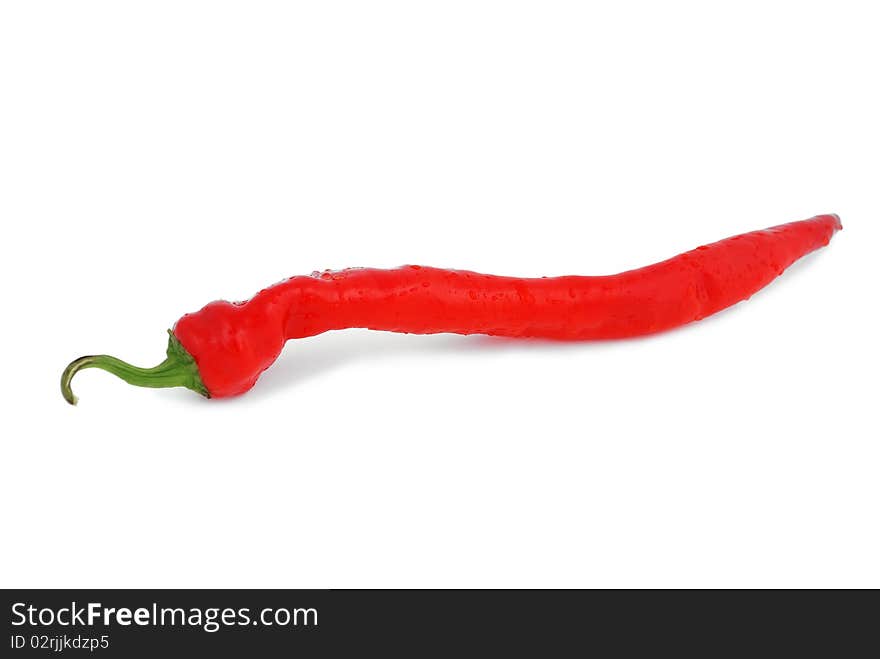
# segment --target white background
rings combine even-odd
[[[5,2],[0,10],[0,197],[3,296],[0,585],[21,587],[720,586],[880,586],[877,299],[880,125],[878,20],[869,2],[446,2],[76,2]],[[808,257],[751,300],[694,326],[647,339],[578,345],[346,331],[292,343],[249,394],[229,401],[205,401],[189,391],[136,389],[96,370],[77,376],[78,408],[67,406],[57,389],[60,372],[73,357],[103,351],[145,366],[159,362],[174,319],[216,298],[245,299],[270,282],[317,269],[418,263],[516,275],[605,274],[651,263],[702,243],[823,212],[839,212],[845,228],[828,248]]]

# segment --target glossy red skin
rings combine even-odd
[[[214,302],[180,319],[172,332],[196,361],[203,382],[213,398],[242,394],[253,386],[260,374],[274,362],[288,339],[306,337],[337,329],[360,328],[419,334],[450,333],[575,340],[633,337],[663,331],[706,317],[747,298],[768,284],[797,259],[827,244],[835,231],[842,228],[837,215],[825,215],[736,236],[701,247],[653,265],[609,276],[567,276],[548,278],[516,278],[418,266],[387,269],[357,268],[292,277],[263,290],[246,303]]]

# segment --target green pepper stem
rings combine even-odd
[[[99,368],[115,375],[128,383],[136,386],[156,388],[179,387],[186,387],[206,397],[210,397],[209,392],[202,382],[196,362],[169,330],[169,340],[166,359],[157,366],[150,368],[137,367],[109,355],[97,355],[80,357],[69,364],[61,376],[61,387],[62,395],[69,404],[76,405],[78,398],[72,393],[71,382],[77,371],[89,368]]]

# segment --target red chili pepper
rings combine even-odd
[[[842,228],[838,215],[822,215],[809,219],[736,236],[685,253],[656,264],[610,276],[565,276],[550,278],[514,278],[410,265],[388,270],[356,268],[293,277],[265,289],[245,303],[213,302],[197,312],[184,315],[171,330],[166,361],[151,369],[141,369],[106,355],[83,357],[69,364],[61,379],[62,394],[69,403],[76,402],[69,383],[78,369],[100,367],[135,385],[151,387],[185,386],[208,397],[229,397],[246,392],[278,356],[287,340],[345,328],[361,328],[419,334],[448,333],[577,340],[631,337],[663,331],[709,316],[756,293],[802,256],[828,244],[835,231]]]

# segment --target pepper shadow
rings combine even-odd
[[[288,342],[282,354],[273,366],[265,371],[247,397],[270,396],[282,391],[289,391],[327,373],[358,363],[404,359],[408,356],[433,356],[437,358],[454,354],[544,349],[549,350],[588,349],[591,342],[572,342],[537,339],[516,339],[478,335],[465,336],[453,334],[419,335],[352,329],[330,332],[314,337]]]

